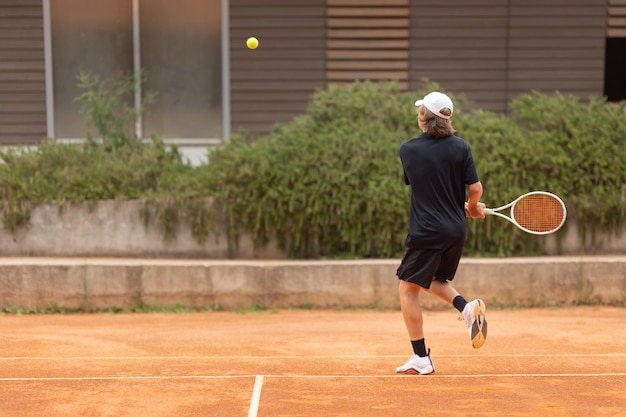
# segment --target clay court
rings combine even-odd
[[[395,367],[404,363],[410,353],[400,312],[363,310],[285,310],[241,313],[225,312],[148,314],[0,315],[0,416],[267,416],[453,416],[626,416],[626,309],[613,307],[564,308],[488,311],[489,333],[486,345],[477,351],[470,347],[464,323],[458,321],[454,310],[425,312],[425,329],[436,372],[426,376],[395,375]]]

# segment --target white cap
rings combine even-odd
[[[451,115],[450,116],[442,114],[441,110],[445,108],[449,108],[452,114],[453,110],[453,105],[452,101],[446,94],[438,92],[431,92],[425,96],[422,100],[418,100],[414,103],[416,107],[423,105],[429,110],[436,115],[445,119],[450,119]]]

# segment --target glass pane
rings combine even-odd
[[[221,138],[222,130],[221,28],[221,0],[145,0],[140,3],[141,60],[147,79],[144,90],[158,93],[154,102],[148,105],[143,120],[143,135],[157,134],[167,138]]]
[[[53,66],[55,137],[60,138],[85,138],[84,115],[80,113],[80,104],[74,103],[74,99],[82,93],[77,86],[77,77],[80,71],[98,75],[103,79],[125,75],[132,71],[133,44],[132,39],[132,0],[50,0]]]

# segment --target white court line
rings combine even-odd
[[[255,381],[249,410],[248,417],[257,417],[261,393],[263,382],[263,375],[256,375]]]
[[[251,408],[255,397],[255,393],[258,385],[258,393],[259,399],[263,378],[288,379],[378,379],[401,378],[422,378],[426,379],[437,378],[469,378],[467,379],[491,377],[492,378],[518,378],[541,377],[579,378],[590,377],[626,377],[626,372],[622,373],[557,373],[551,374],[547,373],[497,374],[430,374],[426,376],[405,375],[401,374],[375,375],[268,375],[261,376],[259,375],[225,375],[221,376],[217,375],[159,376],[113,376],[91,377],[18,377],[0,378],[0,382],[16,382],[25,381],[29,382],[46,381],[79,381],[142,380],[173,380],[196,379],[238,379],[255,377],[255,386],[251,403]]]
[[[80,360],[169,360],[210,359],[225,360],[242,359],[253,360],[276,359],[336,359],[356,358],[367,359],[383,359],[406,358],[406,355],[280,355],[278,356],[92,356],[88,357],[84,356],[66,357],[0,357],[0,361],[47,361]],[[626,357],[626,353],[608,353],[604,354],[446,354],[436,355],[437,358],[461,358],[470,357],[475,358],[514,357],[518,358],[523,357],[559,358],[602,357]]]

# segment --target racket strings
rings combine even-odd
[[[564,219],[565,211],[561,202],[556,198],[552,196],[543,194],[532,194],[522,198],[512,207],[511,214],[514,220],[521,226],[526,229],[536,232],[547,232],[552,231],[560,227]]]

